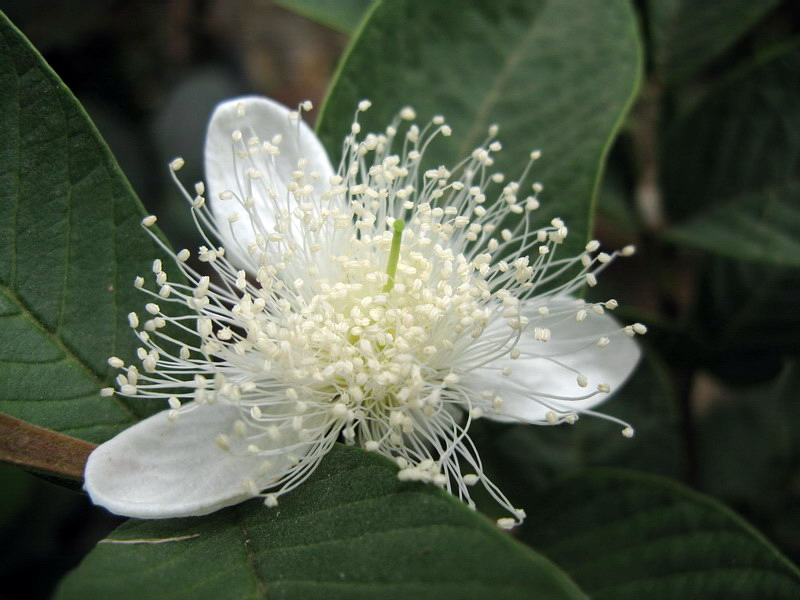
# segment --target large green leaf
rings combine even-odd
[[[668,480],[621,471],[595,470],[570,478],[533,506],[521,535],[572,575],[594,600],[673,600],[677,598],[712,600],[797,599],[800,595],[800,572],[755,530],[728,509],[711,498],[695,493]]]
[[[655,56],[663,77],[671,82],[685,80],[710,64],[727,50],[778,5],[781,0],[649,0],[647,6]]]
[[[276,4],[288,9],[319,23],[347,34],[353,33],[361,19],[374,0],[274,0]]]
[[[519,175],[533,149],[540,148],[544,153],[531,175],[546,185],[541,217],[543,224],[555,215],[564,218],[572,233],[568,242],[571,252],[582,248],[591,229],[593,203],[607,151],[635,94],[639,83],[640,53],[636,21],[628,1],[586,2],[579,0],[451,0],[432,2],[393,0],[378,4],[347,52],[322,111],[318,129],[327,148],[336,157],[359,99],[370,98],[374,106],[362,118],[365,130],[381,132],[404,104],[414,105],[421,121],[443,113],[454,131],[451,137],[438,140],[429,148],[431,164],[454,165],[484,140],[489,124],[498,123],[504,150],[498,155],[496,166],[511,180]]]
[[[338,446],[329,454],[308,482],[284,498],[278,509],[270,510],[255,500],[208,517],[165,521],[128,521],[104,540],[65,581],[57,597],[61,600],[93,598],[142,599],[192,598],[196,600],[303,599],[383,599],[500,598],[587,599],[556,566],[521,544],[451,496],[433,487],[398,482],[395,467],[387,460],[358,449]]]
[[[158,255],[154,246],[139,228],[144,211],[101,138],[74,97],[6,17],[0,17],[0,214],[0,309],[0,410],[38,425],[91,441],[103,441],[140,418],[150,408],[141,403],[134,406],[119,398],[101,398],[98,392],[113,376],[105,360],[112,354],[132,358],[136,341],[127,324],[127,313],[142,306],[143,296],[132,288],[134,275],[148,271],[150,261]]]

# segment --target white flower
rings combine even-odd
[[[508,528],[524,517],[488,479],[467,432],[477,418],[544,425],[571,423],[600,403],[628,377],[640,356],[632,335],[645,332],[641,324],[621,328],[607,313],[617,302],[589,303],[570,295],[595,278],[616,254],[597,253],[596,241],[577,257],[558,256],[568,230],[559,218],[539,230],[532,227],[542,185],[525,183],[537,151],[517,182],[491,170],[499,146],[494,125],[484,143],[456,166],[423,171],[420,165],[427,146],[438,136],[450,136],[450,129],[438,115],[420,130],[412,109],[404,108],[383,134],[359,136],[358,112],[344,143],[342,161],[335,171],[318,139],[299,116],[310,102],[293,111],[265,98],[245,97],[219,105],[210,122],[205,150],[207,186],[197,183],[194,196],[183,189],[193,217],[208,243],[197,252],[208,276],[188,266],[189,250],[177,252],[175,263],[190,284],[171,283],[159,259],[153,265],[154,286],[135,283],[153,298],[142,317],[132,312],[128,320],[141,342],[138,368],[112,356],[109,363],[125,370],[117,377],[118,393],[131,398],[164,398],[171,408],[139,423],[94,450],[86,467],[86,488],[94,502],[116,513],[145,519],[201,515],[258,495],[270,506],[305,480],[338,439],[395,459],[400,479],[428,482],[443,487],[473,506],[468,487],[480,482],[512,516],[498,521]],[[620,424],[628,437],[634,431],[623,421],[600,415]],[[171,165],[174,179],[183,162],[177,158]]]

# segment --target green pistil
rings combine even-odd
[[[393,224],[394,231],[390,253],[386,272],[388,276],[388,280],[383,289],[384,293],[391,291],[394,285],[397,268],[399,260],[402,237],[402,233],[405,226],[404,220],[396,219]]]

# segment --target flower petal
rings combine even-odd
[[[184,405],[186,409],[174,423],[168,419],[168,411],[161,412],[133,426],[96,448],[89,457],[85,471],[85,487],[93,502],[116,514],[140,518],[167,518],[203,515],[253,497],[253,492],[244,482],[249,479],[259,490],[285,473],[290,461],[284,454],[269,458],[273,468],[265,473],[263,456],[248,456],[245,443],[230,435],[230,450],[223,450],[216,441],[218,434],[229,432],[241,415],[240,408],[223,403],[210,405]]]
[[[550,312],[546,317],[537,312],[544,303],[538,299],[527,300],[522,308],[522,314],[530,319],[530,327],[522,337],[516,347],[522,354],[517,360],[507,355],[471,372],[465,380],[465,387],[470,386],[477,393],[499,395],[503,401],[498,414],[487,407],[486,416],[499,421],[545,421],[548,411],[579,412],[590,409],[608,399],[609,393],[600,393],[581,400],[569,400],[595,392],[599,384],[607,384],[613,392],[620,387],[633,371],[640,357],[640,351],[636,342],[624,333],[620,324],[608,314],[596,314],[587,306],[585,320],[579,322],[576,318],[583,305],[573,298],[550,299],[546,304]],[[551,338],[546,342],[535,339],[529,329],[534,327],[550,329]],[[498,333],[507,335],[507,328],[501,320],[487,327],[486,335]],[[602,348],[597,342],[604,337],[608,338],[608,345]],[[582,387],[578,381],[579,374],[586,378]],[[511,369],[509,375],[502,375],[505,368]],[[483,402],[491,402],[491,398],[483,398]],[[568,399],[557,399],[552,396],[560,396]]]
[[[288,188],[300,159],[307,160],[305,183],[313,186],[317,195],[328,189],[330,178],[335,173],[325,150],[313,131],[304,121],[290,118],[290,109],[268,98],[246,95],[217,105],[209,123],[205,147],[205,170],[208,197],[222,242],[230,259],[238,266],[254,270],[254,263],[249,259],[248,246],[255,241],[257,232],[266,235],[275,231],[277,211],[295,208],[293,195],[287,206]],[[242,203],[250,198],[255,202],[250,212],[258,218],[252,218]],[[226,200],[220,199],[219,195],[228,190],[234,196]],[[239,218],[233,222],[228,219],[236,213]],[[252,169],[261,173],[254,179]],[[277,155],[270,148],[277,147],[280,151]],[[275,136],[281,136],[279,144]]]

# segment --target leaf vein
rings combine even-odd
[[[78,356],[66,343],[57,332],[50,331],[38,318],[18,294],[12,289],[4,285],[0,284],[0,292],[5,293],[21,309],[21,313],[33,326],[37,328],[46,336],[50,339],[52,343],[65,353],[70,362],[74,364],[88,379],[97,384],[98,388],[104,385],[104,379],[88,365],[81,360]],[[138,420],[135,413],[128,404],[124,402],[115,394],[111,398],[126,412],[134,419]]]
[[[533,38],[538,25],[538,19],[532,18],[526,31],[519,43],[513,45],[513,50],[508,56],[502,69],[497,73],[473,118],[472,125],[463,142],[458,152],[459,156],[467,155],[478,139],[481,130],[485,128],[488,113],[501,97],[501,91],[507,83],[512,73],[526,54],[527,46]]]
[[[256,554],[250,546],[251,540],[245,521],[245,517],[241,514],[241,510],[238,506],[235,510],[236,519],[239,526],[241,537],[242,539],[246,565],[252,574],[255,588],[255,597],[261,600],[266,600],[266,596],[267,583],[262,577],[256,561]]]
[[[14,72],[17,78],[16,93],[17,98],[15,115],[17,124],[16,129],[16,159],[15,163],[16,167],[16,181],[14,203],[11,222],[12,231],[10,236],[11,240],[11,271],[9,279],[10,285],[14,285],[16,281],[17,261],[17,247],[18,217],[20,200],[21,174],[22,169],[21,152],[22,141],[21,137],[20,116],[20,105],[21,76],[17,68],[16,62],[14,64]],[[5,46],[10,47],[7,42]]]
[[[69,152],[64,152],[67,157],[64,163],[66,170],[66,179],[68,183],[68,191],[66,201],[66,208],[67,212],[65,221],[66,227],[64,250],[64,270],[59,303],[58,316],[56,323],[55,330],[57,334],[62,330],[67,298],[67,293],[69,281],[71,251],[72,247],[72,241],[71,236],[73,224],[72,225],[73,211],[73,191],[75,183],[72,179],[72,167]],[[58,106],[61,110],[61,114],[64,124],[64,131],[63,142],[65,147],[69,148],[69,120],[62,104],[58,102]]]

